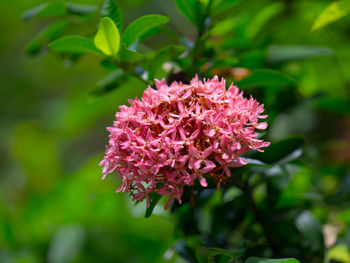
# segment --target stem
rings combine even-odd
[[[116,61],[114,61],[114,63],[117,67],[121,68],[124,72],[132,76],[133,76],[143,82],[146,86],[146,87],[150,85],[150,83],[142,78],[140,75],[126,67]]]
[[[208,4],[203,11],[203,21],[201,21],[201,24],[197,26],[198,31],[198,35],[191,51],[192,63],[190,71],[192,75],[196,74],[198,62],[204,45],[204,40],[201,39],[204,34],[207,30],[208,29],[208,25],[206,25],[206,21],[210,14],[210,10],[213,0],[209,0]]]
[[[278,246],[276,242],[276,240],[271,229],[264,219],[264,217],[258,208],[256,204],[252,194],[252,190],[249,186],[248,183],[244,182],[241,178],[233,176],[232,177],[238,187],[239,188],[245,193],[248,198],[249,203],[253,213],[257,221],[261,226],[263,229],[265,236],[266,239],[269,246],[275,254],[278,254]]]

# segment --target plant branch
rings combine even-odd
[[[276,255],[278,252],[278,246],[276,242],[276,240],[271,229],[267,223],[264,217],[258,208],[253,197],[252,189],[250,188],[248,183],[244,182],[242,179],[237,176],[232,176],[233,181],[236,183],[237,187],[241,189],[246,195],[248,199],[251,209],[256,219],[263,229],[265,236],[266,239],[269,246]]]

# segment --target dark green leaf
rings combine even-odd
[[[162,67],[164,63],[180,55],[187,50],[187,48],[183,46],[179,46],[171,45],[162,49],[157,53],[155,55],[151,61],[149,71],[149,79],[158,78],[162,78],[160,77],[164,76],[164,71]]]
[[[256,159],[268,164],[276,163],[279,164],[290,162],[300,157],[302,153],[305,142],[302,138],[298,137],[291,137],[274,143],[267,147],[263,153],[257,153],[252,156],[252,158]]]
[[[68,12],[68,13],[78,15],[86,15],[97,12],[98,8],[96,5],[87,5],[74,3],[68,2],[66,4],[66,8]]]
[[[346,15],[350,12],[350,0],[345,0],[341,1],[335,1],[329,4],[319,15],[316,19],[312,27],[312,31],[314,31],[327,25],[331,23],[336,21]]]
[[[68,20],[62,20],[54,22],[42,30],[33,40],[29,42],[26,48],[26,52],[31,55],[34,55],[40,52],[44,44],[48,43],[58,38],[63,32],[66,28],[68,24]]]
[[[65,4],[63,1],[53,1],[51,2],[46,2],[29,10],[25,11],[22,15],[22,19],[26,21],[34,17],[44,17],[61,16],[65,14],[66,13],[66,9]]]
[[[149,200],[150,204],[148,208],[146,210],[145,214],[145,218],[147,218],[151,216],[155,207],[161,198],[162,196],[157,193],[153,193],[149,195]]]
[[[245,159],[248,163],[245,167],[253,166],[266,167],[270,167],[271,165],[265,163],[259,160],[254,159],[250,158],[244,158],[244,161]]]
[[[347,100],[343,98],[331,98],[324,97],[317,99],[314,103],[314,104],[316,108],[325,110],[335,112],[342,115],[350,115],[350,102]]]
[[[303,211],[297,218],[295,222],[296,226],[303,236],[311,242],[315,246],[322,247],[323,245],[323,240],[322,227],[319,221],[317,221],[310,211]]]
[[[107,17],[103,17],[101,20],[98,31],[95,36],[94,38],[94,42],[95,46],[105,54],[109,56],[115,57],[118,52],[120,47],[120,34],[114,22],[111,18]]]
[[[49,48],[54,51],[59,52],[76,53],[80,54],[90,52],[96,53],[102,55],[104,54],[101,51],[96,48],[92,40],[88,38],[80,36],[76,36],[72,35],[70,36],[66,36],[54,41],[53,42],[49,44]]]
[[[95,96],[99,96],[107,93],[113,90],[123,83],[127,80],[126,76],[121,70],[117,70],[113,72],[112,72],[106,76],[98,82],[96,84],[93,90],[91,91],[91,95]]]
[[[299,261],[293,258],[279,259],[274,259],[262,258],[254,257],[250,257],[244,262],[247,263],[300,263]]]
[[[113,71],[117,69],[118,68],[113,61],[106,59],[108,60],[103,60],[100,64],[102,67],[108,70],[112,70]]]
[[[266,56],[266,62],[271,63],[281,63],[291,61],[301,60],[317,56],[333,56],[334,54],[333,50],[326,48],[311,46],[281,46],[273,45],[268,48],[267,58]]]
[[[105,1],[101,9],[101,16],[104,17],[106,16],[111,18],[115,23],[120,33],[122,33],[123,27],[123,21],[121,13],[115,1],[116,0],[105,0]]]
[[[291,78],[283,73],[279,71],[267,69],[258,69],[260,70],[255,70],[251,75],[238,82],[237,85],[241,88],[256,87],[260,86],[281,85],[291,85],[295,84],[295,81]]]
[[[122,40],[123,44],[124,42],[127,48],[128,47],[141,37],[143,35],[150,30],[157,26],[165,24],[169,22],[169,18],[165,16],[157,15],[147,15],[139,18],[132,22],[126,29],[123,36]]]
[[[203,27],[204,21],[204,17],[200,2],[197,0],[175,0],[175,2],[178,8],[181,12],[190,22],[199,27]]]
[[[231,252],[221,248],[206,248],[202,247],[204,248],[198,248],[196,251],[196,257],[199,262],[200,263],[214,263],[215,261],[215,256],[218,255],[224,255],[232,259],[233,259],[237,256],[241,255],[241,253],[237,253]]]

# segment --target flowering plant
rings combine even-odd
[[[268,126],[266,122],[258,122],[261,117],[266,119],[267,115],[262,115],[265,108],[252,98],[248,99],[243,97],[243,93],[232,83],[227,91],[225,80],[220,81],[216,75],[213,79],[201,81],[196,76],[188,85],[174,82],[169,87],[164,80],[155,81],[157,90],[150,87],[146,89],[141,99],[129,100],[130,107],[120,105],[120,112],[116,112],[116,120],[113,126],[107,128],[110,133],[109,142],[105,157],[100,164],[103,168],[103,179],[108,174],[116,170],[124,182],[116,192],[129,192],[133,199],[142,201],[145,197],[149,208],[149,194],[154,192],[163,195],[170,196],[164,208],[168,209],[176,198],[180,204],[183,188],[187,185],[193,186],[197,178],[203,188],[207,186],[206,175],[210,176],[218,185],[232,175],[227,167],[239,167],[248,163],[240,156],[250,150],[256,150],[260,151],[270,143],[257,138],[256,129],[264,129]]]

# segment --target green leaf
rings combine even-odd
[[[265,163],[259,160],[250,158],[244,158],[245,162],[246,160],[248,164],[244,167],[256,166],[261,167],[271,167],[271,165]]]
[[[279,71],[267,69],[258,69],[260,70],[255,70],[251,75],[236,83],[241,88],[255,87],[260,86],[281,85],[293,85],[296,83],[293,79]]]
[[[66,7],[64,2],[62,1],[53,1],[51,2],[46,2],[26,11],[22,14],[22,18],[25,22],[26,21],[34,17],[44,17],[61,16],[65,14],[66,12]]]
[[[323,241],[322,226],[319,221],[317,221],[310,211],[303,211],[297,218],[295,222],[296,226],[303,236],[311,242],[313,246],[317,246],[318,248],[323,247]]]
[[[159,78],[163,77],[165,72],[162,68],[163,64],[168,61],[180,55],[188,49],[184,46],[181,46],[171,45],[162,49],[157,53],[155,55],[151,60],[150,64],[149,73],[149,79],[158,78]]]
[[[165,24],[169,22],[169,18],[165,16],[159,15],[147,15],[139,18],[132,22],[126,29],[123,36],[122,40],[123,44],[124,42],[127,48],[128,47],[141,37],[141,36],[145,34],[150,30],[151,30],[155,27]]]
[[[106,16],[111,18],[115,23],[120,33],[122,32],[123,28],[123,22],[121,13],[115,1],[116,0],[105,0],[105,1],[101,9],[101,16],[104,17]]]
[[[98,31],[95,36],[94,38],[94,42],[95,46],[105,54],[108,56],[116,56],[119,50],[120,46],[120,35],[118,29],[112,19],[108,17],[103,17],[101,20]]]
[[[226,34],[229,33],[233,31],[236,28],[237,24],[237,18],[235,17],[230,17],[226,19],[221,21],[220,21],[214,25],[210,32],[212,35],[224,37],[228,35]]]
[[[344,98],[336,98],[322,97],[316,100],[315,100],[313,104],[314,104],[316,108],[325,110],[338,113],[338,114],[345,115],[350,115],[350,102]]]
[[[339,262],[347,263],[350,262],[350,252],[346,244],[337,244],[329,250],[328,256],[328,260]]]
[[[68,13],[78,15],[82,15],[80,16],[86,15],[97,12],[98,8],[96,5],[87,5],[74,3],[68,2],[66,4],[66,8]]]
[[[95,96],[99,96],[107,93],[117,88],[123,83],[127,80],[126,76],[127,75],[123,74],[122,70],[117,70],[115,71],[110,73],[102,79],[101,80],[97,82],[95,86],[91,92],[91,95]]]
[[[116,64],[111,60],[110,59],[106,59],[106,60],[101,61],[100,65],[104,68],[108,70],[113,71],[117,69],[118,68]]]
[[[314,22],[311,31],[314,31],[323,27],[333,22],[334,22],[348,14],[350,10],[350,0],[344,0],[342,1],[335,1],[328,5],[319,15]]]
[[[254,257],[250,257],[244,262],[247,263],[300,263],[299,261],[293,258],[279,259],[274,259],[262,258]]]
[[[197,0],[175,0],[175,1],[177,7],[184,16],[192,23],[198,27],[203,27],[204,23],[204,17],[200,2]]]
[[[150,203],[149,207],[146,210],[145,214],[145,218],[149,218],[152,214],[155,207],[161,198],[162,196],[157,193],[153,193],[149,195]]]
[[[298,137],[291,137],[271,144],[270,146],[266,147],[264,153],[256,153],[250,157],[256,159],[268,164],[276,163],[279,164],[290,162],[297,159],[301,156],[305,142],[302,138]]]
[[[92,40],[88,38],[80,36],[70,35],[72,36],[66,36],[56,40],[49,44],[49,48],[54,51],[59,52],[75,53],[80,54],[90,52],[96,53],[102,55],[104,55],[95,46]]]
[[[261,10],[253,19],[248,25],[246,29],[248,39],[253,39],[261,30],[266,24],[266,23],[278,14],[283,10],[284,6],[281,2],[276,2],[274,3],[269,5]]]
[[[26,52],[31,55],[34,55],[40,52],[44,44],[48,43],[58,38],[64,31],[67,27],[68,25],[68,21],[66,20],[62,20],[54,22],[42,30],[34,39],[30,41],[26,47]]]
[[[214,0],[212,5],[211,8],[210,13],[214,15],[220,14],[221,13],[231,8],[240,2],[242,0]]]
[[[273,45],[268,48],[267,58],[266,56],[266,62],[271,63],[281,63],[291,61],[301,60],[317,56],[334,56],[333,50],[326,48],[311,46],[283,46]]]
[[[119,62],[123,63],[132,64],[136,64],[144,60],[145,56],[142,53],[128,49],[126,48],[124,43],[123,42],[119,55]]]
[[[196,257],[199,262],[200,263],[214,263],[215,261],[215,256],[218,255],[223,255],[228,257],[231,259],[235,259],[235,257],[240,255],[243,254],[239,252],[237,253],[231,252],[224,249],[218,248],[206,248],[202,247],[204,248],[198,248],[196,251]]]

